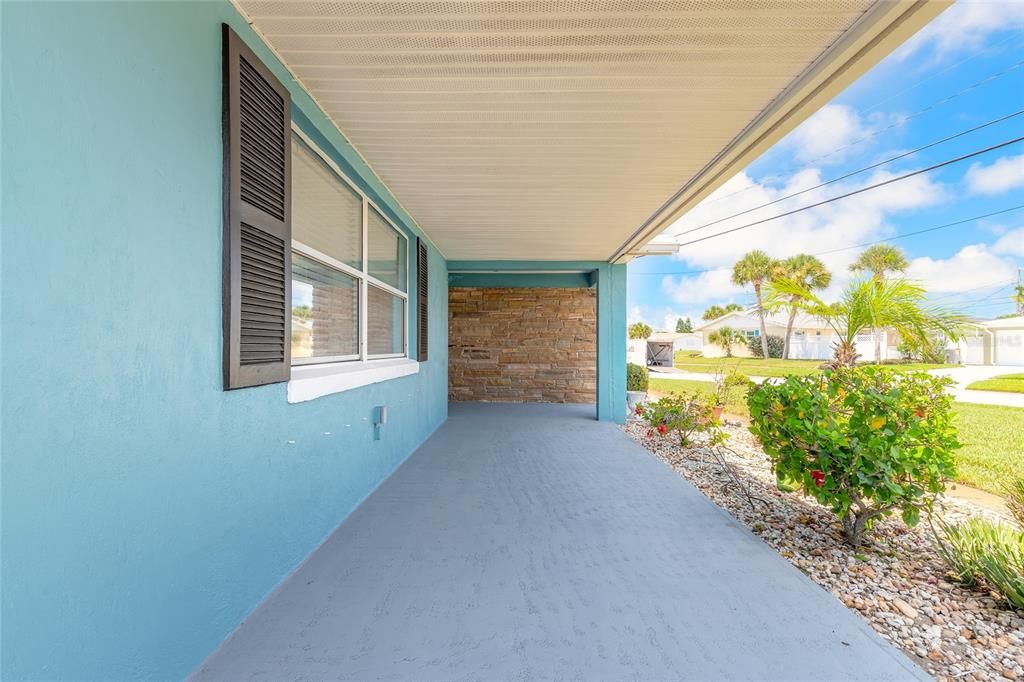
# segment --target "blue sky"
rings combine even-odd
[[[656,328],[674,327],[677,316],[698,319],[710,303],[750,303],[753,293],[730,284],[731,265],[749,249],[760,248],[779,258],[802,252],[818,254],[834,274],[834,284],[824,295],[831,299],[853,275],[847,269],[861,249],[845,247],[885,239],[904,250],[912,264],[907,275],[925,284],[933,301],[981,317],[994,317],[1014,311],[1010,297],[1018,266],[1024,266],[1024,208],[903,239],[892,237],[1024,204],[1024,146],[1024,141],[950,166],[795,215],[683,247],[677,256],[639,258],[628,267],[629,321],[644,320]],[[961,0],[666,231],[669,235],[693,229],[1024,109],[1024,0]],[[1024,135],[1024,114],[831,185],[676,238],[681,242],[749,223]]]

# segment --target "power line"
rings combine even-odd
[[[798,191],[771,201],[707,223],[685,230],[673,233],[673,237],[688,234],[779,203],[806,193],[838,182],[920,152],[939,145],[959,138],[987,127],[997,124],[1024,114],[1024,108],[1010,114],[994,119],[982,124],[945,137],[922,146],[818,184]]]
[[[998,291],[1006,287],[1006,280],[1000,280],[1000,281],[987,284],[961,291],[949,292],[930,298],[930,301],[934,302],[951,299],[969,293],[975,292],[979,290],[994,287],[999,287],[992,293],[998,293]]]
[[[950,95],[944,96],[921,109],[898,119],[893,123],[883,128],[877,129],[866,135],[817,157],[812,158],[800,166],[792,166],[779,171],[762,179],[762,182],[769,182],[783,178],[796,172],[810,168],[812,164],[870,140],[893,129],[901,127],[910,121],[991,82],[995,81],[1019,68],[1024,66],[1024,59],[971,85]],[[752,185],[726,195],[701,202],[704,207],[748,191],[758,186]]]
[[[970,54],[963,59],[955,62],[940,70],[930,73],[927,77],[920,80],[904,89],[890,95],[876,102],[869,107],[867,111],[875,111],[883,104],[904,94],[913,90],[927,82],[974,59],[983,54],[990,54],[992,51],[1017,37],[1016,33],[1012,32],[1002,39],[992,44],[987,46],[984,52],[980,50]]]
[[[1024,135],[992,146],[950,159],[941,162],[903,175],[857,189],[837,196],[766,218],[710,235],[694,239],[679,245],[681,247],[690,245],[759,225],[824,205],[909,178],[960,162],[1024,141]]]
[[[809,255],[817,256],[826,255],[839,252],[897,240],[952,227],[1023,209],[1024,203],[1012,207],[963,219],[948,223],[901,234],[886,238],[864,242],[834,249],[816,252]],[[727,270],[731,269],[726,267],[687,271],[645,272],[636,272],[635,275],[660,275],[658,276],[700,274]]]
[[[1024,204],[1014,207],[954,222],[901,234],[892,237],[865,242],[858,244],[816,253],[811,255],[825,255],[886,242],[892,241],[935,231],[990,217],[1024,208]]]

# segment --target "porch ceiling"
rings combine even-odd
[[[880,0],[580,0],[456,0],[316,2],[272,0],[237,0],[239,6],[425,231],[450,259],[601,260],[619,258],[660,232],[667,223],[717,187],[945,7],[945,3]]]

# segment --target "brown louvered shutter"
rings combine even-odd
[[[287,381],[290,375],[290,291],[291,287],[290,158],[290,98],[287,90],[228,26],[223,27],[224,90],[223,101],[224,169],[224,199],[225,203],[223,307],[224,323],[224,387],[230,389]]]
[[[424,363],[428,358],[428,335],[429,331],[428,296],[428,255],[427,248],[422,239],[417,238],[417,360]]]

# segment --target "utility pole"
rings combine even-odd
[[[1024,315],[1024,267],[1018,267],[1018,281],[1015,293],[1014,299],[1016,303],[1016,310],[1018,315]]]

